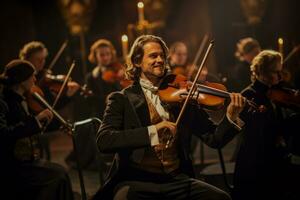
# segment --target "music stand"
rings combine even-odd
[[[101,123],[101,120],[97,118],[91,118],[84,120],[76,122],[73,124],[72,124],[68,122],[58,113],[49,105],[47,101],[42,98],[39,94],[35,92],[33,95],[41,104],[50,110],[53,114],[61,123],[68,131],[71,136],[73,145],[73,150],[74,148],[76,162],[78,173],[80,184],[82,200],[87,200],[87,197],[85,189],[83,175],[81,167],[79,162],[78,151],[74,135],[75,135],[76,129],[76,127],[89,123],[93,122],[97,121],[95,122]]]

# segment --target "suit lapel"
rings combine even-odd
[[[150,124],[150,120],[149,111],[145,97],[141,87],[140,84],[136,83],[134,83],[132,87],[128,88],[128,90],[126,90],[126,95],[127,95],[130,102],[134,108],[138,118],[140,121],[142,126],[147,126]]]
[[[137,120],[139,126],[144,127],[148,126],[150,123],[150,119],[149,112],[146,100],[143,92],[141,87],[138,83],[134,83],[131,87],[127,88],[124,92],[128,99],[133,109],[134,115]],[[139,163],[142,161],[144,154],[145,150],[144,148],[140,148],[133,151],[131,155],[131,158],[134,162]]]

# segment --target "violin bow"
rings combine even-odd
[[[188,74],[187,75],[187,79],[188,81],[191,80],[194,70],[196,69],[197,63],[201,55],[204,50],[204,48],[207,43],[208,39],[208,35],[206,33],[204,37],[202,40],[196,55],[193,61],[192,66],[189,70]],[[194,96],[194,94],[196,91],[195,89],[191,95],[192,96]],[[202,69],[201,70],[202,72]]]
[[[207,44],[208,39],[208,35],[206,33],[200,45],[196,55],[193,61],[192,66],[189,70],[188,72],[187,79],[190,80],[194,71],[196,68],[197,63],[204,49],[206,42]]]
[[[297,46],[293,48],[291,52],[287,55],[285,59],[284,59],[282,64],[285,64],[296,52],[300,49],[300,45],[297,45]]]
[[[71,74],[71,73],[73,70],[75,66],[75,61],[73,61],[68,72],[64,81],[61,87],[57,96],[56,97],[54,102],[52,106],[54,108],[56,105],[66,85]]]
[[[56,63],[59,58],[63,52],[66,47],[68,43],[68,40],[65,40],[63,44],[61,46],[59,50],[54,57],[51,62],[47,69],[50,70],[51,70]]]
[[[53,114],[65,127],[70,128],[72,127],[69,123],[62,118],[54,109],[54,108],[49,105],[47,101],[36,92],[34,92],[33,95],[39,102],[39,103],[43,105],[50,110]],[[43,133],[45,129],[46,126],[42,127],[44,128],[42,132]]]
[[[54,57],[51,62],[49,66],[48,67],[47,69],[46,67],[42,77],[38,82],[37,85],[41,85],[40,84],[44,80],[45,76],[46,73],[48,71],[46,70],[51,71],[56,62],[57,62],[58,58],[59,58],[66,47],[68,43],[68,40],[65,40],[63,44],[61,46],[59,50]]]
[[[189,100],[192,96],[192,94],[196,88],[196,84],[199,77],[210,52],[214,43],[214,41],[211,41],[207,49],[203,58],[200,66],[198,70],[195,78],[190,89],[182,107],[178,116],[175,123],[177,127],[181,119],[186,108],[187,104]],[[171,136],[167,141],[165,148],[166,147],[167,149],[170,143],[173,138],[173,136]]]
[[[53,105],[51,106],[50,105],[46,106],[48,108],[52,111],[55,116],[57,114],[53,112],[54,108],[56,105],[61,95],[63,90],[65,87],[68,80],[73,69],[75,65],[75,64],[74,60],[71,66],[61,87],[58,94],[55,99]],[[42,134],[43,134],[47,128],[50,123],[48,121],[45,125],[44,123],[41,133]],[[39,101],[43,103],[43,105],[46,105],[45,102],[44,102],[40,100],[42,98],[37,97],[37,94],[34,94],[34,95]],[[62,120],[60,119],[59,119],[60,121]],[[51,109],[49,108],[53,108]],[[64,122],[63,124],[65,124]]]

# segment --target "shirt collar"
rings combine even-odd
[[[157,93],[158,91],[158,87],[155,86],[148,80],[140,78],[139,82],[140,82],[141,87],[147,90],[149,90],[153,93]]]

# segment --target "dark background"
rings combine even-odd
[[[205,33],[209,33],[210,39],[215,39],[215,46],[209,60],[209,71],[230,75],[231,67],[234,63],[234,54],[236,42],[243,37],[255,37],[260,43],[263,48],[278,50],[277,39],[281,36],[284,40],[284,54],[286,55],[296,46],[300,44],[300,3],[296,0],[259,0],[265,4],[264,13],[261,18],[261,22],[255,25],[248,24],[240,4],[240,0],[144,0],[145,6],[145,17],[150,23],[159,20],[163,22],[164,26],[151,32],[162,37],[169,45],[173,42],[179,40],[186,42],[189,48],[189,59],[192,60]],[[138,16],[136,6],[137,0],[95,0],[92,9],[89,19],[90,24],[87,31],[83,33],[84,51],[80,48],[80,36],[71,34],[62,13],[60,5],[58,0],[1,0],[0,17],[1,26],[0,37],[1,50],[0,61],[1,70],[12,59],[17,58],[19,51],[25,43],[34,40],[42,41],[49,50],[48,65],[66,38],[69,42],[68,46],[52,70],[57,73],[66,73],[72,60],[76,60],[77,65],[72,75],[75,80],[82,82],[85,71],[89,71],[93,68],[87,60],[81,58],[82,53],[88,54],[90,45],[99,38],[107,38],[114,44],[120,58],[122,53],[121,46],[121,34],[128,34],[126,25],[137,23]],[[295,72],[299,67],[299,51],[287,63],[287,67]],[[87,68],[83,69],[83,62],[87,63]],[[129,44],[133,42],[134,38],[129,38]],[[83,0],[79,2],[90,2]]]

